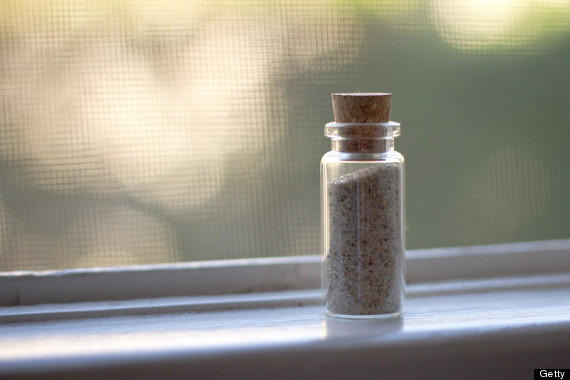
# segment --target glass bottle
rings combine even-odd
[[[322,223],[322,285],[324,302],[328,314],[341,317],[366,318],[394,317],[400,314],[403,306],[404,282],[404,157],[394,149],[394,138],[400,135],[400,124],[388,120],[392,94],[332,94],[336,121],[325,125],[325,135],[331,139],[331,151],[325,154],[321,161],[321,201]]]

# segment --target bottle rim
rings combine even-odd
[[[400,136],[400,123],[392,121],[377,123],[343,123],[331,122],[326,124],[324,130],[325,136],[335,140],[380,140],[391,139]]]

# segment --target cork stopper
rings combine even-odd
[[[379,123],[388,122],[390,118],[390,110],[392,98],[392,93],[332,93],[332,99],[335,122],[340,123]]]
[[[399,136],[399,123],[390,122],[390,112],[392,93],[355,93],[351,94],[341,93],[332,93],[332,99],[335,122],[327,124],[325,128],[325,135],[331,138],[331,147],[333,151],[356,153],[376,153],[385,152],[393,148],[393,137]]]

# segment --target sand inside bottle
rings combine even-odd
[[[324,282],[325,302],[329,313],[349,316],[394,315],[401,311],[403,276],[403,255],[401,194],[402,166],[395,163],[381,163],[374,166],[343,175],[327,183],[327,198],[329,214],[328,233],[328,249],[324,263]]]

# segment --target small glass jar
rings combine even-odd
[[[352,318],[377,318],[398,316],[402,312],[404,292],[404,157],[394,149],[394,138],[400,135],[400,124],[389,121],[378,123],[328,123],[325,128],[325,135],[331,139],[331,151],[325,154],[321,161],[321,201],[322,223],[322,285],[324,302],[329,315]]]

